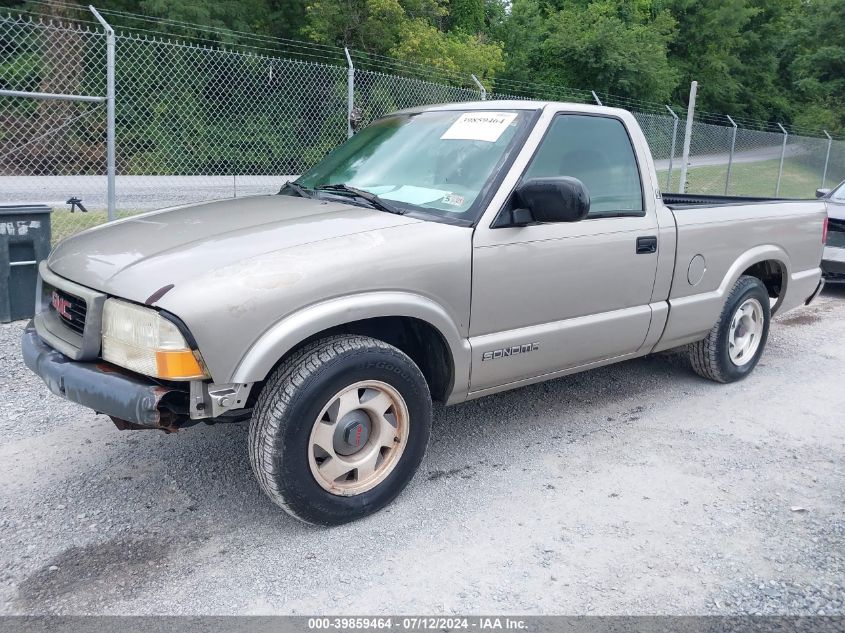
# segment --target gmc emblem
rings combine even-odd
[[[51,295],[51,304],[60,316],[68,320],[73,320],[69,310],[71,302],[63,298],[54,290]]]

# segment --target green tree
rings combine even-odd
[[[681,83],[674,96],[677,101],[685,100],[689,84],[693,79],[699,82],[700,105],[702,109],[760,118],[789,116],[778,76],[778,60],[784,37],[790,27],[787,17],[800,0],[670,0],[669,7],[677,22],[677,35],[669,45],[670,61],[680,74]]]
[[[449,0],[448,11],[449,9],[449,24],[452,29],[459,30],[471,34],[477,34],[482,32],[485,27],[485,4],[484,0]]]
[[[784,65],[785,80],[794,93],[798,105],[794,119],[796,124],[816,128],[825,128],[832,132],[845,132],[845,27],[845,0],[811,0],[806,3],[794,17],[794,28],[788,37]]]
[[[306,21],[301,32],[309,39],[319,43],[353,47],[368,52],[385,53],[396,44],[398,36],[397,23],[405,18],[404,10],[397,0],[315,0],[306,7]]]
[[[658,10],[643,0],[596,0],[592,2],[566,2],[561,8],[538,0],[515,0],[505,43],[509,77],[518,79],[613,93],[629,97],[661,101],[667,99],[677,85],[678,75],[667,59],[667,47],[675,33],[675,21],[666,10]]]
[[[269,25],[270,34],[279,37],[294,39],[299,37],[302,26],[305,22],[306,16],[306,3],[299,0],[268,0],[270,9],[270,13],[266,21]]]
[[[212,2],[201,0],[140,0],[136,10],[143,14],[181,22],[186,22],[205,26],[266,34],[270,32],[270,18],[271,8],[268,0],[219,0]],[[235,39],[218,36],[221,41],[236,41]],[[191,35],[198,34],[191,31]]]
[[[487,35],[498,41],[502,41],[501,35],[507,21],[511,2],[508,0],[485,0],[484,5],[484,28]]]
[[[396,57],[402,60],[425,64],[469,77],[470,72],[485,78],[491,78],[503,68],[502,46],[480,34],[467,32],[462,27],[450,32],[443,31],[443,20],[448,15],[446,6],[426,0],[315,0],[307,8],[307,24],[303,32],[309,39],[321,43],[348,46],[371,53]]]
[[[218,30],[227,29],[350,47],[359,51],[427,64],[466,77],[472,72],[490,83],[500,79],[552,86],[542,97],[564,98],[568,89],[591,90],[655,102],[686,102],[690,80],[699,81],[699,109],[845,132],[845,0],[306,0],[96,0],[97,7],[168,19],[168,23],[142,23],[113,14],[108,16],[119,29],[123,24],[236,45],[244,38]],[[85,3],[75,0],[0,0],[0,6],[16,6],[61,18],[90,17]],[[4,68],[35,63],[15,53],[1,62]],[[278,56],[296,56],[296,48],[278,45]],[[191,22],[197,26],[176,27],[171,21]],[[395,66],[387,65],[385,71],[395,73]]]
[[[389,51],[390,55],[409,61],[431,66],[467,77],[472,73],[481,79],[493,79],[503,68],[503,52],[500,44],[486,42],[482,36],[468,34],[462,31],[443,33],[422,20],[412,20],[402,23],[398,44]]]

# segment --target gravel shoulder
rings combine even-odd
[[[377,515],[340,528],[320,529],[298,523],[273,506],[258,490],[249,467],[245,426],[197,426],[177,434],[117,431],[108,419],[53,396],[20,362],[19,339],[24,323],[0,325],[0,465],[0,614],[382,614],[394,613],[643,614],[845,614],[845,291],[831,288],[813,305],[776,318],[761,366],[744,382],[721,386],[696,377],[680,356],[662,353],[438,411],[428,453],[416,478],[394,504]]]

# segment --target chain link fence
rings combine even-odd
[[[287,176],[301,173],[346,138],[346,69],[323,64],[186,44],[129,34],[116,35],[116,118],[117,206],[122,213],[206,200],[277,191]]]
[[[104,199],[106,184],[105,136],[106,124],[105,100],[47,99],[0,96],[0,202],[48,202],[52,205],[66,207],[65,201],[74,196],[86,200]],[[36,22],[21,18],[7,16],[0,19],[0,49],[6,53],[0,61],[0,89],[31,94],[52,94],[70,96],[96,95],[104,90],[106,74],[106,51],[103,33],[80,25]],[[54,216],[54,234],[64,236],[85,227],[88,221],[78,221],[79,214],[61,212]]]
[[[338,63],[327,63],[260,52],[248,47],[221,48],[126,31],[114,35],[115,61],[115,218],[152,209],[212,199],[274,192],[291,176],[301,173],[347,138],[350,84],[356,113],[365,123],[394,110],[424,104],[503,98],[584,101],[599,97],[589,92],[540,86],[517,91],[505,81],[488,94],[467,80],[467,86],[425,78]],[[0,63],[0,202],[46,202],[56,209],[53,215],[54,241],[107,220],[107,36],[103,30],[74,22],[41,21],[19,16],[0,16],[0,46],[5,53]],[[764,196],[811,197],[818,186],[830,186],[845,177],[845,142],[693,120],[686,189],[698,193]],[[679,190],[685,119],[666,107],[665,111],[632,109],[652,149],[663,190]],[[84,211],[69,200],[80,200]]]
[[[354,70],[354,103],[361,113],[364,123],[368,123],[377,118],[393,111],[423,104],[455,102],[477,100],[482,97],[479,91],[412,78],[364,70]],[[342,115],[346,114],[346,102]]]

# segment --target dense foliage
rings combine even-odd
[[[685,103],[690,80],[698,79],[700,109],[754,119],[783,121],[799,127],[845,132],[845,0],[307,0],[99,0],[98,7],[290,39],[303,39],[319,44],[344,45],[375,56],[382,55],[433,66],[466,77],[473,72],[491,89],[514,91],[519,84],[540,83],[595,91],[651,102]],[[70,0],[40,0],[30,5],[62,14]],[[21,0],[0,0],[0,4],[25,5]]]

